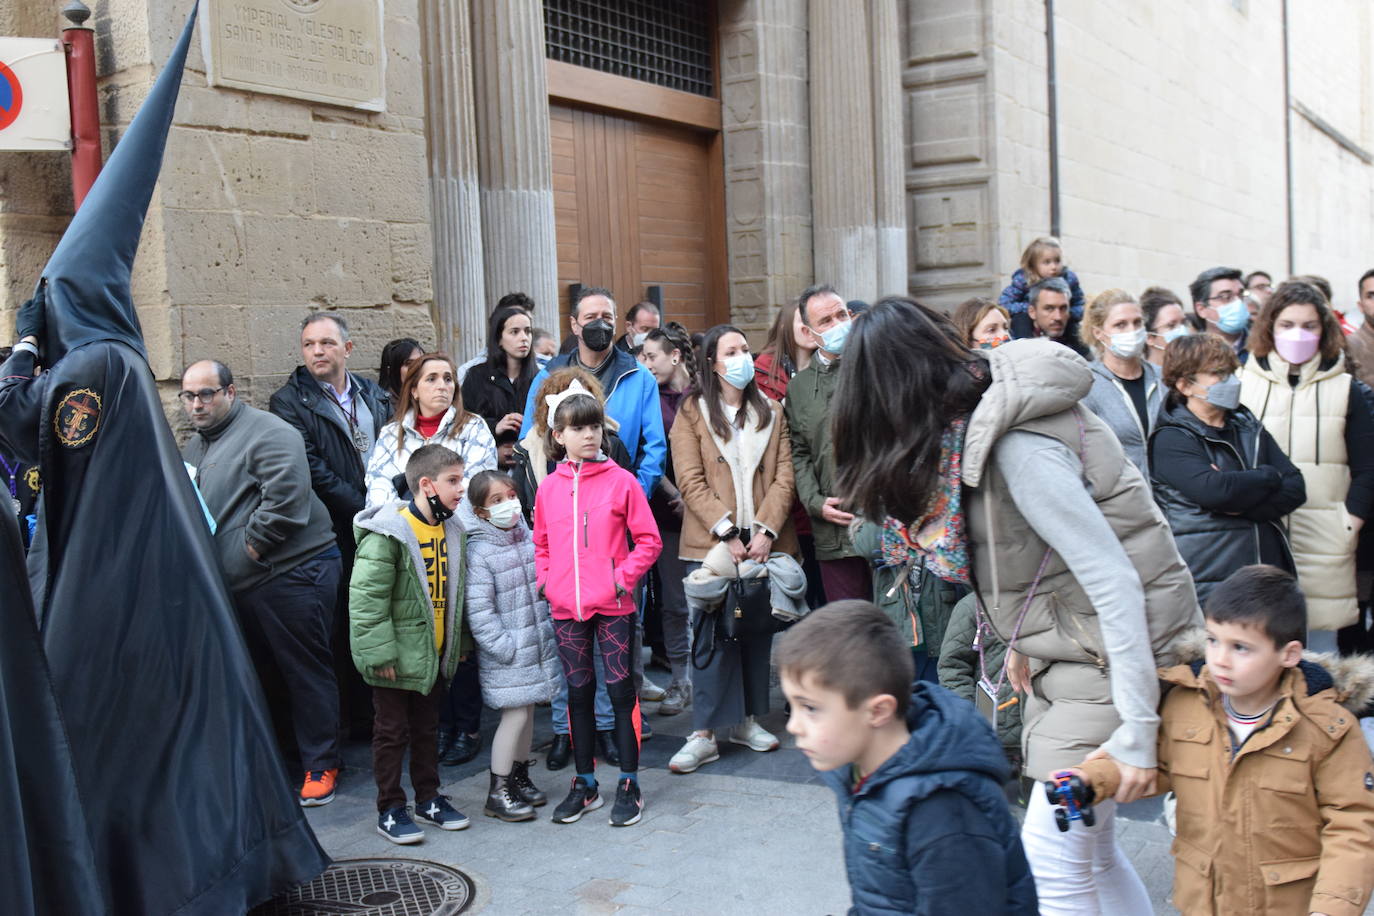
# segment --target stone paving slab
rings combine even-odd
[[[459,868],[473,879],[478,891],[469,912],[493,916],[512,914],[735,914],[840,914],[850,906],[835,799],[786,733],[779,696],[773,712],[759,720],[782,741],[779,751],[761,754],[721,741],[721,759],[690,775],[670,774],[666,764],[691,729],[690,715],[656,716],[654,703],[644,705],[655,736],[642,747],[640,780],[646,803],[642,822],[626,829],[608,825],[616,768],[602,765],[597,772],[608,804],[572,825],[555,825],[548,819],[572,779],[572,767],[552,774],[544,768],[543,754],[530,775],[552,800],[533,822],[509,824],[482,815],[489,759],[486,749],[470,764],[442,768],[443,790],[474,823],[459,833],[427,828],[425,842],[411,847],[394,846],[375,832],[375,795],[369,746],[355,742],[344,747],[346,766],[335,803],[305,811],[323,846],[334,858],[395,857],[424,859]],[[1119,808],[1118,839],[1148,889],[1157,916],[1178,916],[1168,900],[1174,871],[1160,800],[1149,799]],[[546,709],[536,715],[536,749],[551,737]],[[489,742],[499,717],[489,711],[483,721],[484,742]]]

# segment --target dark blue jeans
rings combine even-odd
[[[261,682],[280,680],[285,695],[281,703],[269,703],[274,720],[289,714],[303,772],[338,768],[340,760],[337,745],[339,722],[338,696],[330,646],[334,610],[341,573],[341,560],[338,548],[333,546],[290,570],[235,596],[238,616]]]

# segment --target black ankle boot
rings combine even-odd
[[[512,769],[511,778],[514,787],[529,805],[539,807],[547,804],[547,797],[545,793],[537,788],[530,779],[529,773],[531,762],[527,760],[515,762]]]
[[[612,766],[619,766],[621,762],[613,731],[597,731],[597,747],[601,760]]]
[[[448,754],[451,749],[454,737],[454,733],[452,729],[446,728],[442,726],[438,728],[437,737],[437,758],[441,761]]]
[[[534,810],[524,799],[514,785],[511,776],[500,776],[491,772],[489,792],[483,814],[509,822],[530,821],[536,817]]]
[[[555,735],[546,760],[547,769],[551,771],[561,770],[567,766],[573,752],[569,735]]]

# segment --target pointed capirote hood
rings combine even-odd
[[[46,325],[41,351],[44,364],[51,365],[77,346],[97,340],[122,340],[146,356],[141,329],[131,294],[131,272],[147,210],[160,169],[196,18],[194,7],[170,58],[126,132],[116,146],[43,271],[40,283],[46,285]]]

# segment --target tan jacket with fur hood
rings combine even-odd
[[[1233,757],[1220,693],[1201,659],[1159,671],[1166,694],[1162,702],[1157,793],[1177,793],[1177,835],[1171,848],[1176,860],[1172,900],[1182,913],[1227,916],[1322,913],[1328,916],[1359,916],[1365,911],[1374,882],[1374,765],[1355,713],[1367,710],[1374,695],[1374,657],[1311,655],[1285,674],[1280,683],[1281,694],[1268,725],[1253,732]],[[1111,760],[1097,759],[1082,766],[1099,798],[1115,794],[1119,773]]]
[[[711,428],[700,397],[689,395],[682,400],[669,437],[677,485],[686,506],[680,544],[680,559],[700,562],[718,541],[710,532],[723,518],[746,530],[745,541],[752,537],[752,523],[764,526],[776,535],[772,551],[796,556],[800,552],[790,514],[795,491],[789,431],[782,407],[770,399],[771,423],[763,430],[757,430],[757,422],[751,415],[744,430],[734,429],[731,439],[724,443]],[[740,499],[736,482],[749,481],[749,499]],[[752,513],[752,518],[741,518],[744,513]]]

